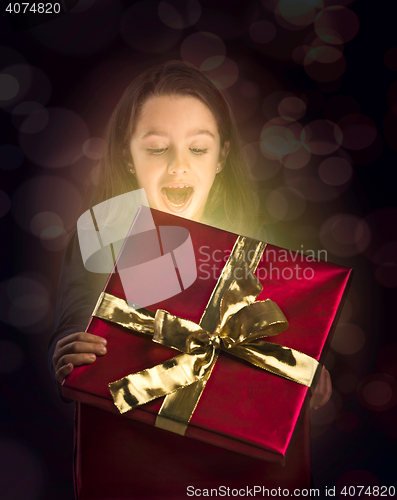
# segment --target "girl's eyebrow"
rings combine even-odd
[[[189,137],[197,135],[207,135],[214,139],[215,139],[215,135],[207,129],[195,129],[193,130],[192,130],[187,133],[187,137]]]
[[[189,131],[185,136],[190,137],[198,135],[206,135],[214,139],[215,139],[215,135],[210,131],[207,129],[196,129]],[[142,140],[150,136],[153,136],[168,137],[168,133],[158,130],[149,130],[142,136]]]
[[[145,133],[142,137],[142,139],[146,138],[146,137],[154,135],[157,136],[167,137],[169,135],[166,133],[161,131],[155,130],[149,130],[149,131]]]

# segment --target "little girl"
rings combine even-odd
[[[86,208],[92,207],[106,200],[139,188],[144,188],[150,207],[172,214],[213,225],[240,234],[263,239],[255,212],[254,198],[233,119],[224,96],[205,75],[193,67],[181,62],[170,62],[146,71],[130,84],[113,112],[107,131],[105,152],[100,165],[97,183]],[[73,233],[65,254],[59,286],[55,331],[50,342],[51,369],[58,383],[62,382],[76,366],[94,363],[97,356],[106,355],[106,341],[100,337],[84,332],[98,296],[102,290],[105,277],[88,271],[84,268],[76,234]],[[331,385],[328,372],[324,368],[310,406],[316,408],[325,404],[331,395]],[[263,468],[271,469],[274,465],[263,463]]]

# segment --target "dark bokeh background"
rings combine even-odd
[[[1,323],[0,366],[2,401],[0,495],[3,500],[72,499],[72,431],[73,407],[60,402],[48,373],[46,351],[53,324],[57,282],[68,230],[76,217],[86,186],[93,182],[93,174],[100,155],[105,124],[122,91],[134,76],[155,63],[182,58],[202,68],[223,89],[235,112],[253,178],[257,181],[260,197],[259,209],[281,246],[306,252],[326,248],[328,260],[356,269],[354,280],[326,363],[333,380],[334,392],[329,404],[312,415],[313,474],[316,487],[349,485],[396,485],[397,344],[391,316],[396,303],[397,269],[397,236],[395,198],[397,147],[397,42],[392,10],[383,4],[344,0],[187,1],[133,2],[88,0],[65,4],[69,12],[34,27],[2,13],[0,53],[0,114],[2,137],[0,148],[0,218],[1,244],[0,319]]]

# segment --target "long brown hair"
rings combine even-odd
[[[222,148],[227,141],[229,145],[229,152],[223,168],[216,176],[208,197],[203,216],[203,222],[235,232],[252,235],[256,226],[254,189],[249,180],[246,163],[239,143],[236,125],[226,99],[212,81],[205,75],[194,67],[181,61],[171,61],[152,68],[142,73],[128,86],[111,116],[106,133],[106,148],[99,167],[97,182],[89,201],[91,207],[103,201],[138,188],[135,177],[128,172],[128,165],[132,161],[129,145],[138,118],[143,105],[151,97],[176,95],[194,97],[206,104],[213,114],[217,122]]]

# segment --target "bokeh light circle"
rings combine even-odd
[[[5,99],[0,99],[0,107],[4,109],[9,109],[25,97],[32,83],[32,66],[25,64],[13,64],[3,69],[2,73],[3,77],[3,90]]]
[[[171,28],[163,23],[159,16],[159,6],[158,2],[150,1],[141,1],[130,7],[123,13],[120,25],[121,34],[126,43],[135,50],[146,53],[162,53],[170,49],[179,41],[181,34],[181,30]]]
[[[4,191],[0,190],[0,218],[6,215],[9,211],[11,206],[11,202],[9,197]]]
[[[393,241],[389,241],[388,243],[384,244],[378,248],[372,257],[372,261],[377,264],[389,263],[393,263],[397,264],[397,240]],[[393,210],[390,215],[393,216]],[[397,230],[395,236],[397,238]],[[396,213],[397,216],[397,210]],[[382,221],[385,222],[387,221]]]
[[[260,146],[260,143],[256,142],[252,142],[244,146],[243,150],[246,157],[249,169],[249,174],[252,180],[267,180],[274,177],[281,169],[281,165],[279,161],[274,161],[264,160]]]
[[[89,137],[89,132],[88,127],[81,117],[75,113],[67,109],[61,108],[48,108],[49,119],[46,127],[38,133],[32,134],[19,133],[20,145],[26,156],[37,165],[53,168],[63,167],[71,164],[76,158],[82,154],[83,145]]]
[[[6,101],[0,102],[0,106],[7,109],[14,106],[22,100],[36,102],[42,105],[46,105],[50,99],[52,91],[52,86],[50,80],[44,72],[40,68],[27,64],[12,64],[3,70],[3,74],[8,74],[17,80],[19,88],[17,93],[10,99]]]
[[[0,76],[0,101],[9,101],[15,97],[18,94],[20,87],[18,80],[13,76],[3,72]]]
[[[274,223],[281,220],[293,220],[299,217],[304,212],[306,205],[306,201],[300,192],[295,189],[287,187],[281,187],[281,188],[270,190],[262,190],[259,192],[261,205],[259,211],[265,214],[267,219],[268,223]]]
[[[47,315],[50,310],[50,294],[44,285],[35,278],[21,274],[12,278],[7,281],[2,283],[1,292],[3,304],[6,304],[4,294],[6,294],[8,307],[3,307],[0,313],[2,321],[15,327],[24,330],[42,321]]]
[[[369,404],[377,406],[383,406],[391,400],[393,393],[392,389],[389,385],[384,382],[380,381],[374,381],[368,383],[363,389],[363,397]]]
[[[302,127],[300,124],[296,124],[296,127],[278,125],[278,120],[276,119],[271,120],[262,128],[260,138],[260,145],[262,153],[265,157],[272,160],[279,159],[288,154],[292,154],[300,149],[302,145],[299,139],[301,133]]]
[[[376,268],[375,273],[375,278],[378,283],[382,286],[388,288],[392,288],[397,287],[397,264],[394,262],[386,262],[381,264]]]
[[[371,231],[368,225],[363,219],[351,214],[338,214],[331,217],[325,221],[320,230],[320,240],[326,249],[333,254],[342,257],[348,257],[359,254],[367,248],[371,239]]]
[[[358,397],[361,404],[373,411],[385,411],[391,408],[397,404],[397,383],[395,379],[387,375],[381,374],[371,374],[364,378],[360,383],[357,389]]]
[[[306,166],[310,161],[311,157],[311,153],[301,146],[298,150],[284,156],[280,159],[281,163],[286,167],[293,170],[302,168]]]
[[[9,144],[2,144],[0,147],[0,168],[6,170],[13,170],[17,168],[22,164],[24,156],[22,151],[19,147]]]
[[[106,145],[104,139],[97,137],[92,137],[86,140],[83,145],[82,150],[84,155],[88,158],[92,160],[97,160],[101,159],[104,153],[105,145]]]
[[[271,22],[264,20],[260,20],[255,22],[250,26],[249,31],[250,36],[253,41],[259,44],[265,44],[271,42],[276,37],[277,31],[275,26]]]
[[[40,238],[45,240],[49,239],[53,239],[59,236],[64,230],[63,226],[63,222],[61,218],[56,214],[52,212],[40,212],[32,218],[30,225],[31,232],[36,236]]]
[[[355,486],[354,494],[348,496],[349,499],[358,499],[362,498],[362,486],[364,490],[369,487],[380,486],[380,482],[376,476],[370,472],[366,470],[350,470],[350,471],[342,475],[338,481],[336,485],[336,490],[338,493],[338,498],[341,499],[340,493],[345,487],[345,491],[349,492],[349,487]],[[368,498],[374,497],[372,494]],[[360,488],[356,487],[360,485]]]
[[[182,43],[180,49],[181,56],[184,61],[192,64],[202,70],[206,70],[213,69],[218,66],[224,61],[226,54],[226,48],[225,44],[221,38],[213,33],[205,32],[199,32],[188,36]]]
[[[222,90],[228,88],[234,84],[238,80],[239,74],[239,70],[237,64],[231,59],[226,56],[220,64],[216,64],[214,68],[207,68],[206,64],[212,61],[209,59],[202,64],[201,70],[206,72],[206,74],[218,88]]]
[[[283,99],[280,103],[278,107],[279,116],[289,121],[299,120],[305,115],[306,111],[306,104],[303,100],[293,96],[288,96]]]
[[[353,39],[359,31],[359,20],[356,14],[352,10],[340,5],[328,6],[320,12],[318,14],[314,22],[314,28],[318,36],[325,42],[331,44],[340,44],[345,43]]]
[[[291,56],[292,59],[296,64],[303,65],[305,60],[306,56],[311,49],[311,47],[307,45],[299,45],[293,49]]]
[[[188,0],[182,4],[179,2],[171,0],[166,1],[162,0],[158,5],[158,15],[162,22],[170,28],[182,30],[195,24],[200,19],[201,13],[201,8],[200,3],[196,0]],[[181,8],[183,4],[183,9]]]
[[[300,137],[303,145],[310,153],[318,155],[327,155],[333,153],[339,148],[343,141],[343,135],[341,130],[338,125],[329,120],[323,120],[314,120],[304,127]]]
[[[279,91],[275,91],[266,96],[263,102],[262,107],[263,112],[265,117],[269,120],[273,120],[279,117],[279,106],[282,101],[288,97],[297,97],[291,92]],[[281,119],[280,122],[286,124],[289,122],[285,119]]]
[[[331,347],[334,351],[344,355],[350,355],[355,354],[361,350],[364,347],[366,340],[364,331],[357,325],[350,323],[342,323],[337,326],[334,336],[332,340]]]
[[[303,28],[311,24],[314,20],[319,9],[324,7],[323,0],[313,0],[309,1],[303,0],[280,0],[278,4],[278,12],[287,22],[295,26]]]
[[[14,342],[9,340],[0,340],[0,373],[5,374],[14,372],[22,366],[24,360],[24,356],[22,351],[18,345]]]
[[[337,186],[342,185],[349,181],[352,176],[353,172],[352,167],[348,161],[343,158],[339,157],[330,157],[321,162],[319,166],[319,176],[323,182],[329,185],[333,186]]]
[[[49,114],[46,108],[43,107],[40,103],[29,101],[24,101],[15,107],[12,112],[12,120],[14,125],[20,132],[28,134],[34,134],[40,132],[48,125],[49,119]]]
[[[335,63],[343,56],[342,52],[334,47],[321,45],[319,46],[315,46],[310,49],[307,53],[304,60],[304,64],[308,65],[316,61],[320,63],[327,64]]]

